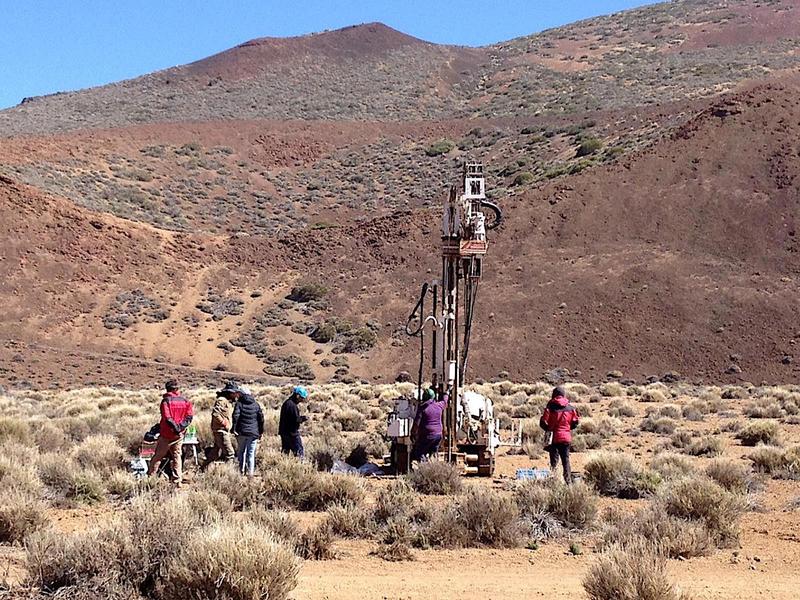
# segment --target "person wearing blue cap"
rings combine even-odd
[[[300,424],[306,421],[307,417],[301,416],[299,412],[298,403],[307,399],[308,395],[308,391],[303,386],[295,386],[290,397],[285,400],[281,408],[278,433],[281,439],[282,452],[285,454],[291,454],[300,458],[304,458],[304,449],[299,431]]]

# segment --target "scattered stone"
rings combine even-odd
[[[783,365],[787,365],[792,364],[793,360],[792,356],[788,355],[784,355],[781,361]]]
[[[412,378],[411,374],[406,371],[402,371],[397,374],[395,378],[395,382],[402,383],[411,382]]]
[[[735,364],[731,364],[725,371],[725,374],[739,374],[743,371],[742,370],[740,366],[734,363]]]

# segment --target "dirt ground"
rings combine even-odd
[[[296,600],[343,600],[357,597],[361,600],[410,600],[426,598],[454,599],[474,595],[489,599],[530,598],[562,599],[583,597],[582,579],[595,557],[592,538],[580,541],[584,553],[576,556],[568,552],[569,539],[546,542],[536,550],[520,549],[503,550],[481,549],[414,551],[413,562],[388,562],[372,554],[376,542],[365,540],[341,540],[336,542],[337,558],[329,561],[305,561],[301,570],[298,585],[290,597]],[[800,511],[787,511],[787,504],[800,494],[800,482],[769,481],[760,496],[761,508],[742,517],[741,549],[718,550],[709,557],[670,561],[668,568],[672,580],[695,599],[754,599],[793,600],[797,598],[800,568]],[[111,505],[74,509],[53,509],[51,516],[56,527],[65,533],[81,530],[111,517],[115,511]],[[25,574],[24,551],[19,548],[0,547],[0,576],[10,582],[23,581]],[[498,460],[498,479],[477,481],[485,487],[499,486],[518,467],[531,466],[530,458],[518,456],[501,456]],[[602,507],[613,505],[631,511],[646,502],[602,499]],[[298,522],[307,527],[318,520],[313,513],[293,513]],[[588,454],[573,454],[578,472]],[[540,459],[535,466],[545,466]]]

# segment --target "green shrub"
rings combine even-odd
[[[321,284],[315,283],[307,283],[293,287],[288,297],[289,300],[300,303],[306,303],[321,300],[328,292],[328,288]]]
[[[455,143],[452,141],[447,139],[443,139],[434,143],[425,150],[426,155],[430,157],[434,157],[449,153],[451,151],[455,148]]]
[[[535,180],[535,176],[530,172],[526,171],[516,175],[513,181],[513,185],[519,186],[529,184]]]
[[[582,157],[587,156],[593,154],[602,148],[602,142],[595,138],[585,138],[580,144],[576,152],[576,157]]]

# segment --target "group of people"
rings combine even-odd
[[[211,428],[214,446],[208,449],[205,466],[215,461],[229,461],[236,457],[240,472],[252,477],[254,473],[257,447],[265,431],[263,410],[248,388],[234,383],[228,383],[217,393],[211,414]],[[168,458],[171,480],[180,487],[182,479],[182,447],[185,434],[194,417],[193,404],[180,392],[177,380],[166,381],[160,407],[159,435],[147,474],[153,475],[163,460]],[[561,385],[553,389],[550,399],[541,416],[539,425],[546,432],[545,447],[549,451],[551,471],[561,462],[565,482],[571,483],[570,449],[572,433],[579,423],[578,411],[569,402],[566,391]],[[444,425],[443,418],[449,398],[428,387],[423,394],[417,409],[411,433],[414,443],[411,457],[413,461],[423,460],[437,453],[442,440]],[[308,391],[303,386],[296,386],[281,406],[278,433],[281,439],[281,452],[303,458],[304,450],[299,426],[308,418],[300,415],[298,403],[307,399]],[[238,442],[234,453],[233,435]]]
[[[204,467],[215,461],[232,461],[235,455],[241,473],[252,477],[254,473],[257,448],[265,430],[264,414],[261,406],[247,387],[228,382],[217,394],[211,413],[211,428],[214,446],[208,449]],[[172,379],[167,381],[160,405],[159,433],[154,453],[150,460],[148,475],[154,475],[164,459],[168,459],[170,478],[179,487],[182,481],[182,458],[184,437],[194,418],[193,404],[180,392],[178,382]],[[298,403],[309,397],[306,388],[297,385],[281,407],[278,431],[281,439],[282,452],[303,458],[304,451],[299,429],[306,418],[299,413]],[[235,452],[233,441],[234,435],[237,443]]]
[[[572,482],[570,451],[573,430],[578,426],[580,418],[577,409],[568,401],[566,389],[562,386],[557,386],[552,390],[551,397],[542,414],[539,425],[545,432],[545,448],[549,454],[551,472],[555,470],[561,462],[564,481],[568,484]],[[416,413],[411,433],[414,440],[411,459],[415,461],[423,460],[437,453],[443,434],[443,417],[448,400],[447,394],[437,394],[433,388],[428,388],[424,392]]]

